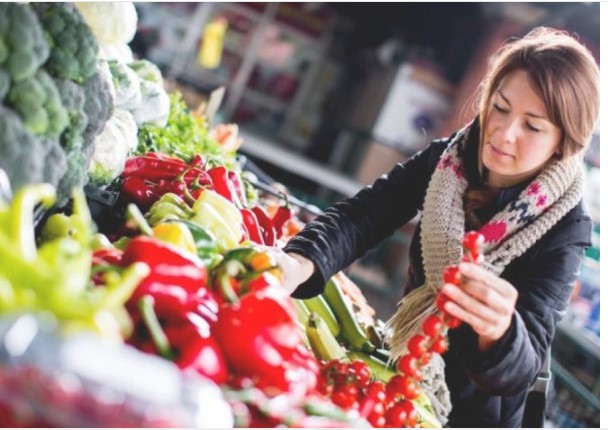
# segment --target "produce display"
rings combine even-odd
[[[355,284],[343,272],[331,277],[322,295],[304,301],[291,298],[282,287],[282,273],[266,247],[280,246],[304,226],[302,214],[285,189],[272,195],[256,189],[254,175],[243,170],[236,153],[241,142],[236,124],[209,125],[206,118],[188,109],[178,93],[166,94],[159,69],[144,59],[134,60],[127,50],[137,21],[132,4],[96,3],[59,4],[13,3],[0,5],[0,173],[6,172],[11,189],[0,177],[0,426],[83,427],[439,427],[430,402],[418,383],[431,355],[447,350],[445,331],[460,322],[443,311],[441,294],[436,298],[440,312],[424,321],[423,331],[408,341],[408,354],[393,364],[383,343],[387,333]],[[467,260],[480,262],[482,237],[475,232],[462,238]],[[458,268],[446,268],[445,281],[458,285]],[[114,196],[101,212],[97,196]]]

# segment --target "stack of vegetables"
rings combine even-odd
[[[70,195],[72,187],[82,187],[87,181],[87,170],[94,142],[111,113],[112,105],[110,88],[96,60],[97,42],[79,13],[70,4],[35,4],[5,3],[0,5],[0,167],[7,172],[14,190],[31,183],[47,182],[57,188],[59,200],[64,202]]]

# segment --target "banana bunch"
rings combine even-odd
[[[303,338],[318,360],[325,361],[336,359],[362,360],[367,363],[375,378],[387,382],[396,372],[394,367],[388,363],[388,351],[384,349],[379,322],[373,325],[363,326],[358,319],[351,301],[343,291],[334,278],[330,278],[322,294],[308,299],[293,299],[297,312]]]

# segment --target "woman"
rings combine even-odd
[[[429,147],[402,163],[351,198],[334,205],[288,242],[276,255],[285,275],[285,284],[294,297],[303,298],[319,294],[329,277],[353,262],[421,212],[421,220],[416,229],[410,251],[410,266],[404,299],[388,323],[392,336],[389,341],[393,358],[406,353],[406,342],[427,315],[436,312],[435,297],[440,289],[449,298],[444,310],[466,323],[448,332],[450,348],[445,354],[445,380],[450,394],[433,389],[439,415],[452,427],[520,427],[527,391],[537,376],[554,335],[555,326],[563,316],[593,228],[580,202],[583,194],[583,153],[594,130],[599,110],[599,69],[589,51],[566,33],[539,27],[520,39],[499,49],[480,88],[478,118],[449,138],[432,142]],[[443,285],[442,268],[460,262],[463,232],[476,229],[486,236],[485,262],[479,266],[462,263],[459,267],[464,278],[461,286]]]

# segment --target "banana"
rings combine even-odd
[[[323,291],[322,295],[333,312],[340,325],[340,335],[352,349],[359,351],[371,352],[376,348],[370,341],[362,328],[357,321],[351,304],[345,296],[338,285],[330,278]]]
[[[332,334],[324,320],[313,311],[310,315],[308,323],[306,327],[306,333],[313,352],[315,356],[318,360],[324,360],[341,359],[347,356],[343,348]]]
[[[292,298],[292,301],[296,310],[297,314],[297,318],[300,323],[305,327],[308,323],[309,317],[311,312],[309,310],[305,305],[303,301],[299,299]]]
[[[325,321],[334,337],[338,337],[340,333],[341,329],[339,324],[336,318],[331,309],[325,300],[320,294],[316,296],[302,301],[310,312],[315,312]]]
[[[377,358],[361,352],[355,351],[349,351],[347,355],[352,360],[359,359],[364,361],[369,367],[375,379],[380,380],[386,383],[394,376],[397,375],[397,371],[391,366],[387,363]]]

